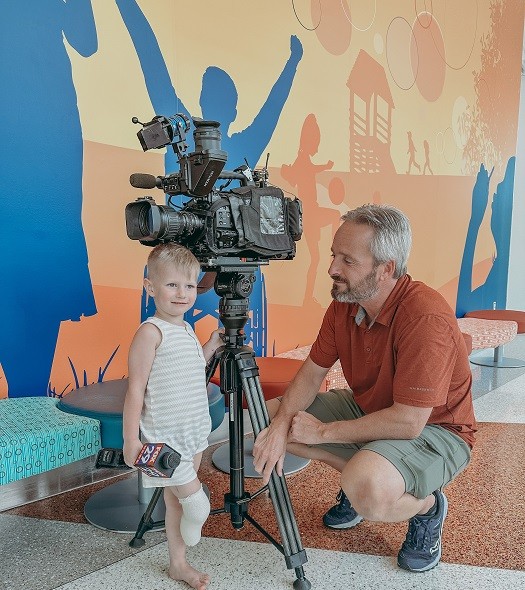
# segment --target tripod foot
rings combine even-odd
[[[145,540],[143,538],[139,538],[135,537],[129,542],[129,546],[135,548],[141,547],[145,544]]]
[[[303,579],[297,579],[293,582],[293,586],[295,590],[310,590],[311,586],[311,582],[305,578],[301,578]]]

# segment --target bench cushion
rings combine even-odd
[[[44,472],[96,454],[101,447],[100,425],[99,421],[91,418],[72,415],[61,411],[56,407],[59,399],[43,397],[25,397],[0,399],[0,486],[17,480]]]
[[[458,318],[458,323],[461,331],[468,334],[472,337],[472,349],[475,350],[489,348],[494,348],[508,343],[516,337],[517,333],[517,323],[513,321],[493,320],[481,319],[470,317]]]
[[[464,317],[467,318],[476,318],[484,320],[511,321],[516,322],[517,326],[517,334],[525,333],[525,311],[502,309],[489,309],[485,310],[475,310],[467,312]]]

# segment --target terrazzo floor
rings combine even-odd
[[[480,426],[471,466],[446,489],[450,509],[443,532],[443,556],[438,568],[423,574],[411,574],[396,567],[395,557],[406,532],[406,524],[385,524],[364,522],[351,531],[330,531],[321,524],[322,515],[333,503],[338,490],[337,474],[313,461],[304,469],[286,478],[301,538],[308,558],[303,571],[314,589],[358,589],[409,590],[413,588],[497,590],[525,588],[525,537],[522,530],[525,514],[525,369],[495,369],[472,364],[474,405]],[[116,477],[0,512],[0,590],[152,589],[189,588],[167,578],[167,548],[164,531],[150,531],[145,536],[146,544],[138,550],[127,545],[133,535],[108,531],[89,524],[84,517],[84,505],[93,494],[109,485],[137,478],[128,472]],[[211,515],[204,527],[202,541],[187,552],[194,567],[207,571],[212,577],[211,589],[290,589],[295,578],[293,571],[287,569],[282,555],[248,522],[240,532],[234,529],[227,514]],[[213,509],[222,507],[224,494],[229,491],[229,477],[212,466],[211,456],[218,444],[213,444],[205,453],[200,474],[209,489]],[[278,539],[273,504],[264,492],[250,504],[249,514]],[[506,346],[507,355],[525,359],[525,334]],[[259,479],[246,478],[246,490],[252,493],[260,487]],[[224,434],[220,427],[214,434],[218,441]]]

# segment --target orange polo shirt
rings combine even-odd
[[[310,357],[317,365],[328,368],[340,359],[344,375],[360,408],[367,414],[389,407],[395,402],[412,406],[433,408],[427,424],[437,424],[450,430],[462,438],[472,447],[477,429],[471,395],[472,376],[465,344],[453,311],[441,295],[432,288],[406,275],[399,279],[372,326],[368,329],[364,317],[364,310],[357,304],[349,304],[333,301],[326,312],[317,338],[311,349]]]

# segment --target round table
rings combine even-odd
[[[130,476],[95,492],[87,501],[84,507],[84,513],[87,521],[99,528],[124,533],[135,532],[140,521],[153,495],[155,488],[145,488],[142,484],[142,473],[137,470]],[[122,415],[128,379],[118,379],[92,384],[75,390],[63,397],[56,406],[64,412],[95,418],[100,421],[102,444],[104,448],[122,449],[123,444],[122,431]],[[224,417],[224,399],[218,387],[210,384],[208,390],[210,413],[212,420],[212,430],[221,424]],[[152,514],[153,520],[158,521],[164,520],[165,506],[161,496]]]

